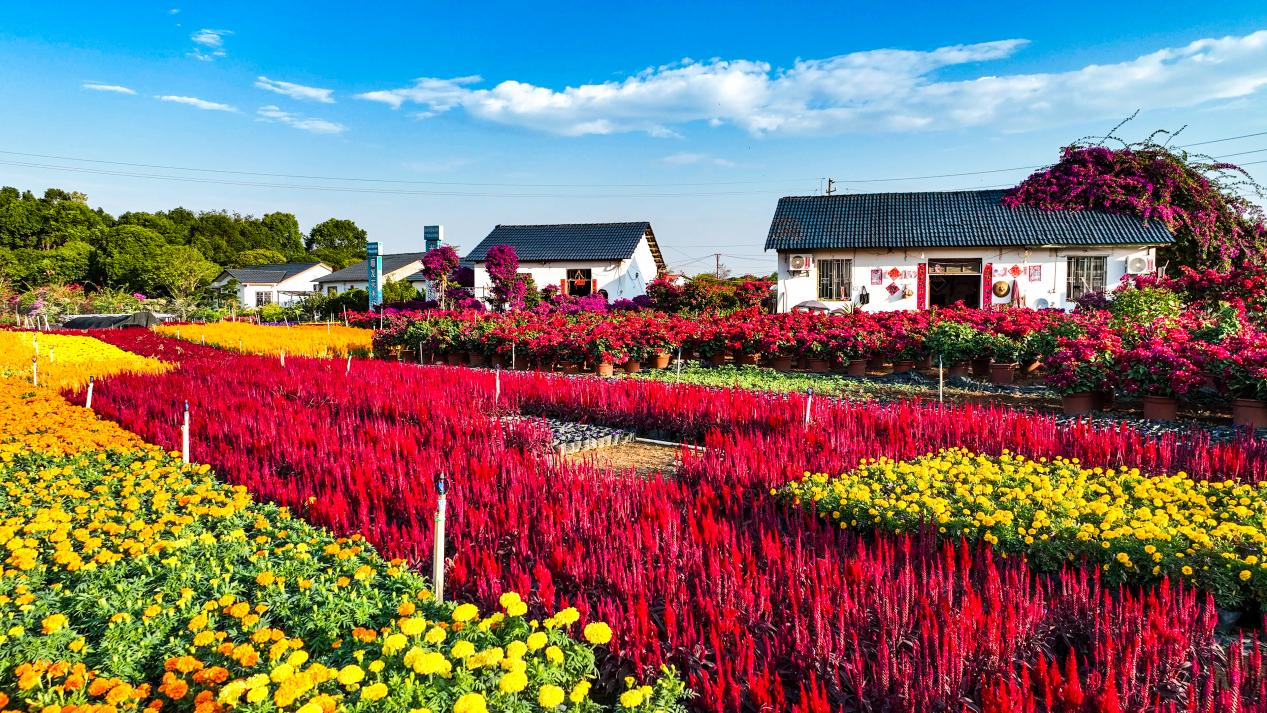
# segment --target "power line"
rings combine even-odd
[[[1267,135],[1267,130],[1259,132],[1224,138],[1210,140],[1183,145],[1180,147],[1184,148],[1236,140],[1241,139]]]

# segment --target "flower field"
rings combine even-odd
[[[161,325],[155,328],[158,333],[245,353],[277,356],[283,352],[293,356],[331,357],[366,356],[371,355],[373,331],[366,329],[330,324],[314,324],[287,326],[273,325],[260,325],[248,322],[217,322],[205,324],[179,324]]]
[[[978,454],[1017,453],[1049,463],[1031,471],[1000,456],[980,487],[1024,477],[1031,489],[1050,482],[1049,512],[1106,502],[1139,519],[1150,486],[1171,520],[1234,514],[1248,533],[1260,506],[1217,498],[1220,481],[1233,480],[1238,501],[1267,477],[1267,444],[1250,438],[1214,443],[1203,432],[1148,438],[1125,425],[1104,430],[990,406],[874,405],[816,399],[805,428],[805,396],[505,372],[496,398],[493,372],[371,361],[339,362],[239,355],[130,330],[99,333],[99,338],[144,355],[180,363],[180,369],[157,375],[120,375],[98,385],[95,405],[103,415],[168,448],[180,441],[175,415],[186,398],[193,412],[193,457],[247,490],[343,537],[359,535],[386,555],[419,564],[430,562],[436,474],[451,477],[448,583],[458,598],[495,611],[504,591],[518,592],[530,617],[541,619],[571,606],[579,627],[599,619],[612,625],[611,651],[598,656],[593,695],[610,701],[624,695],[626,674],[649,683],[664,663],[675,666],[696,696],[689,703],[699,711],[960,710],[1018,711],[1267,710],[1267,676],[1253,629],[1227,640],[1214,635],[1223,575],[1174,576],[1163,553],[1164,569],[1124,578],[1086,544],[1060,565],[1010,549],[1015,537],[991,547],[964,523],[965,540],[929,527],[846,527],[770,495],[805,472],[850,473],[883,457],[899,463],[957,446]],[[707,448],[684,452],[675,476],[643,478],[549,457],[544,424],[493,418],[499,412],[547,416],[673,433]],[[1095,467],[1138,478],[1132,491],[1096,493]],[[1099,541],[1118,543],[1134,536],[1105,511]],[[1066,498],[1063,483],[1090,469],[1082,501]],[[993,517],[1009,501],[997,491],[972,510]],[[1242,598],[1256,597],[1254,585],[1228,569]],[[1183,536],[1194,541],[1217,528],[1211,523]],[[1149,542],[1129,559],[1143,568]],[[1221,550],[1197,547],[1208,560]]]
[[[1034,460],[1007,453],[991,458],[952,448],[902,463],[884,458],[866,462],[856,470],[836,478],[814,473],[777,491],[794,505],[810,507],[832,522],[849,527],[907,532],[930,526],[946,537],[988,541],[999,553],[1024,554],[1031,564],[1052,571],[1069,561],[1100,562],[1106,581],[1146,581],[1164,575],[1191,581],[1230,607],[1247,601],[1267,601],[1267,485],[1212,480],[1194,481],[1181,472],[1171,476],[1148,476],[1133,468],[1086,468],[1074,459]]]
[[[0,329],[0,378],[12,378],[32,380],[32,361],[35,360],[40,385],[59,389],[86,385],[90,376],[100,377],[122,372],[157,373],[171,367],[157,360],[140,356],[88,337],[58,334],[6,331]]]
[[[591,694],[596,657],[613,634],[604,622],[578,626],[579,612],[566,607],[531,618],[519,594],[503,592],[490,607],[436,602],[426,581],[401,560],[385,561],[358,535],[338,538],[293,516],[287,508],[256,502],[246,489],[217,482],[206,465],[191,465],[44,388],[8,378],[0,379],[3,434],[0,438],[0,541],[5,546],[0,581],[0,711],[230,710],[322,712],[396,710],[475,713],[488,710],[604,710]],[[617,700],[649,709],[677,711],[681,688],[671,672],[619,687]]]

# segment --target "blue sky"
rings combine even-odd
[[[248,214],[291,210],[304,228],[332,216],[353,218],[392,252],[419,249],[424,224],[443,223],[450,242],[470,248],[497,223],[651,220],[672,267],[708,269],[715,251],[734,272],[771,270],[774,259],[760,250],[778,196],[815,193],[828,175],[849,191],[956,189],[1014,184],[1027,170],[875,182],[860,179],[921,177],[1050,163],[1065,142],[1105,130],[1138,108],[1142,113],[1123,133],[1130,138],[1187,124],[1181,144],[1267,131],[1267,6],[1260,1],[1204,3],[1018,3],[580,3],[542,7],[521,3],[189,3],[9,3],[0,23],[0,150],[62,158],[0,154],[0,184],[78,189],[109,211],[225,208]],[[1267,159],[1266,135],[1202,145],[1201,150],[1247,163]],[[1267,179],[1267,163],[1246,166],[1260,180]]]

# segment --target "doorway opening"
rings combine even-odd
[[[982,259],[947,259],[945,260],[928,260],[928,290],[930,306],[947,307],[959,302],[969,307],[978,307],[981,303],[982,275]]]

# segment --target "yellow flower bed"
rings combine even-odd
[[[18,455],[33,452],[56,456],[111,449],[137,451],[155,447],[149,446],[137,436],[111,421],[100,419],[90,410],[70,404],[51,390],[33,387],[30,383],[14,378],[0,378],[0,458],[7,461]]]
[[[205,324],[161,325],[154,329],[158,333],[198,343],[203,343],[245,353],[277,356],[284,350],[287,355],[334,358],[350,356],[369,356],[372,352],[372,330],[334,325],[267,326],[243,322],[220,322]]]
[[[37,358],[39,386],[47,386],[57,390],[86,386],[90,376],[102,377],[125,372],[144,373],[158,373],[172,368],[170,364],[128,352],[90,337],[38,332],[0,331],[0,377],[22,378],[29,384],[32,380],[32,357]]]
[[[49,447],[47,434],[6,433],[0,452],[0,711],[137,711],[160,704],[163,710],[329,713],[333,711],[481,711],[603,710],[589,698],[597,646],[610,641],[611,629],[595,622],[576,632],[577,611],[568,608],[542,621],[528,619],[528,606],[514,593],[503,594],[497,611],[482,612],[473,604],[437,604],[424,579],[400,561],[384,561],[360,537],[336,538],[277,507],[254,502],[246,490],[217,482],[204,466],[182,465],[177,458],[120,430],[112,432],[84,408],[54,405],[51,393],[21,394],[9,379],[0,393],[5,418],[33,420],[53,414],[64,441]],[[648,686],[631,686],[624,695],[651,710],[680,711],[683,686],[669,670]]]
[[[885,458],[864,460],[857,469],[838,477],[806,473],[803,479],[771,491],[796,506],[807,507],[845,528],[877,529],[900,533],[935,527],[942,536],[986,541],[1004,555],[1023,554],[1040,569],[1056,569],[1064,562],[1085,559],[1101,566],[1110,581],[1144,581],[1164,576],[1181,578],[1213,593],[1222,604],[1235,605],[1247,599],[1267,602],[1267,485],[1252,485],[1231,481],[1198,481],[1182,473],[1150,477],[1133,468],[1084,468],[1077,459],[1033,460],[1006,451],[998,457],[974,454],[962,449],[946,449],[901,463]]]

